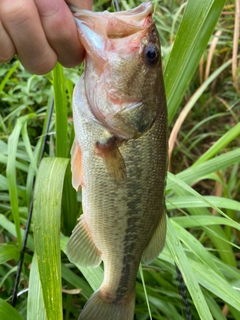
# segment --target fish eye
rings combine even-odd
[[[157,63],[159,60],[159,51],[157,47],[154,44],[150,43],[145,47],[144,52],[144,56],[146,61],[149,65],[153,65]]]

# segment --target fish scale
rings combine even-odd
[[[87,53],[85,72],[76,85],[73,97],[73,116],[75,132],[75,140],[72,151],[72,163],[73,185],[77,190],[82,186],[82,195],[83,213],[68,242],[67,253],[70,260],[75,263],[87,267],[97,267],[103,260],[104,266],[104,279],[100,288],[90,298],[80,315],[79,319],[132,320],[134,315],[136,274],[141,260],[145,263],[150,263],[160,254],[165,242],[166,230],[164,193],[167,163],[167,111],[162,74],[159,42],[154,24],[150,17],[153,9],[151,3],[145,3],[135,9],[119,13],[94,13],[84,10],[77,11],[75,15],[78,20],[79,35]],[[124,71],[116,65],[109,71],[109,65],[112,65],[112,51],[99,52],[100,48],[104,48],[103,44],[98,45],[94,52],[95,41],[111,42],[110,48],[114,48],[114,59],[126,60],[129,70],[128,75],[135,75],[136,79],[129,85],[124,84]],[[110,30],[111,38],[106,38],[105,28],[114,16],[114,27],[122,39],[117,39]],[[156,60],[147,62],[148,56],[143,54],[149,41],[156,52]],[[140,49],[132,51],[127,44],[134,42]],[[130,20],[132,25],[130,34],[126,34],[126,25]],[[113,89],[109,90],[110,80],[103,82],[110,74],[113,79],[112,83]],[[94,55],[104,57],[105,64],[100,62]],[[113,91],[118,100],[114,102],[111,95]],[[120,18],[123,31],[116,24]],[[95,94],[101,90],[101,100]],[[123,44],[127,45],[123,55]],[[91,39],[96,31],[96,39]],[[155,57],[155,51],[149,58]],[[137,22],[134,26],[135,15]],[[141,61],[141,68],[137,67]]]

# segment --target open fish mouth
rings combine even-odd
[[[143,31],[153,23],[151,15],[153,11],[152,5],[148,3],[144,3],[138,7],[128,11],[116,12],[111,12],[106,11],[102,12],[94,12],[86,10],[80,10],[71,5],[70,7],[74,13],[74,18],[79,30],[79,34],[81,42],[90,56],[101,61],[105,60],[105,54],[106,50],[113,50],[122,48],[122,52],[126,51],[131,51],[139,48],[139,41],[132,41],[130,38],[139,32]],[[127,46],[122,45],[122,39],[130,40]],[[106,41],[107,38],[110,41]]]

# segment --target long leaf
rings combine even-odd
[[[64,71],[62,66],[58,62],[53,71],[53,81],[55,109],[56,119],[55,123],[56,131],[56,156],[59,157],[70,158],[70,148],[68,138],[68,110],[66,92],[66,80],[64,76]],[[62,224],[61,228],[65,235],[70,235],[76,223],[78,212],[77,194],[75,190],[72,186],[70,168],[68,168],[66,172],[64,186],[62,208]]]
[[[61,208],[61,200],[65,173],[69,160],[60,158],[45,158],[41,163],[37,177],[35,191],[33,217],[34,229],[34,241],[40,279],[43,295],[44,306],[47,320],[62,320],[62,306],[61,283],[61,268],[60,245],[60,230]]]
[[[184,94],[195,72],[201,57],[205,49],[226,1],[224,0],[189,0],[186,7],[182,21],[175,39],[174,45],[164,72],[164,80],[168,104],[169,122],[171,122],[178,108]]]
[[[199,315],[200,319],[205,320],[209,320],[213,319],[205,299],[203,295],[200,287],[196,279],[193,271],[189,264],[189,262],[183,249],[178,239],[178,237],[174,229],[171,224],[168,218],[168,229],[167,246],[174,260],[181,272],[190,294],[192,298]]]
[[[15,224],[8,220],[4,215],[0,214],[0,226],[1,226],[6,230],[12,235],[15,237],[17,236],[15,225]],[[29,235],[28,238],[27,244],[27,248],[28,248],[33,251],[34,250],[34,246],[33,239],[31,235]],[[20,231],[22,238],[24,235],[24,231],[22,228]]]
[[[239,309],[240,295],[240,293],[236,290],[234,290],[232,286],[224,279],[207,266],[204,265],[193,260],[189,260],[191,261],[191,265],[195,273],[196,278],[199,283],[214,294],[215,295],[234,307],[234,308]]]
[[[170,210],[180,208],[192,208],[197,207],[195,208],[206,207],[215,207],[228,209],[235,210],[240,210],[240,204],[238,201],[222,197],[210,196],[202,196],[202,199],[207,200],[205,201],[201,200],[201,199],[191,196],[182,196],[180,197],[170,197],[166,199],[167,203],[167,207],[169,211]],[[236,228],[239,225],[235,225]]]
[[[240,123],[238,123],[232,128],[228,131],[215,143],[194,163],[192,167],[194,167],[202,163],[216,155],[219,152],[227,145],[240,135]]]
[[[67,102],[65,90],[65,84],[63,71],[63,67],[58,63],[57,63],[53,71],[53,81],[54,95],[54,99],[56,118],[56,157],[69,157],[68,153],[69,149],[68,142],[68,134],[67,130],[68,126],[67,117]]]
[[[218,156],[194,167],[191,167],[183,171],[176,175],[179,179],[183,180],[186,183],[190,185],[201,179],[205,178],[208,175],[219,170],[221,170],[227,168],[227,167],[236,163],[239,163],[240,159],[240,148],[238,148],[234,150],[224,154]],[[167,191],[169,189],[174,189],[174,182],[172,182],[168,181],[167,187]]]
[[[212,226],[205,230],[208,235],[211,239],[222,258],[226,263],[236,266],[236,260],[231,246],[226,237],[224,232],[220,226],[216,225],[217,226]],[[168,178],[174,185],[174,191],[176,195],[180,196],[184,196],[189,193],[195,196],[199,199],[203,201],[208,201],[204,198],[196,191],[192,188],[188,186],[185,182],[178,178],[178,175],[175,176],[169,173]],[[193,215],[197,215],[201,214],[210,215],[209,211],[205,209],[205,213],[203,207],[200,212],[200,209],[196,208],[188,208],[188,211]],[[215,207],[210,203],[208,204],[214,208],[214,209],[223,215],[226,216],[219,208]],[[238,229],[238,224],[233,219],[232,221]],[[209,160],[209,162],[211,161],[213,160]]]
[[[201,215],[199,216],[193,216],[177,217],[171,218],[183,227],[185,228],[200,227],[212,225],[225,225],[233,227],[231,228],[236,228],[240,231],[240,224],[237,225],[236,223],[232,221],[232,220],[217,216],[208,216]]]
[[[30,275],[29,282],[29,288],[27,306],[27,320],[33,320],[31,319],[42,320],[46,320],[46,314],[44,305],[42,289],[40,280],[39,276],[39,272],[37,262],[36,255],[34,254],[31,265]]]
[[[8,303],[5,301],[1,299],[0,300],[0,319],[5,320],[23,320],[22,316]]]
[[[32,115],[28,115],[19,118],[14,128],[14,129],[9,138],[8,147],[8,159],[6,172],[7,176],[9,189],[10,199],[12,209],[12,213],[15,225],[18,242],[19,248],[21,248],[22,241],[20,229],[20,219],[19,214],[18,195],[17,185],[16,170],[16,163],[15,165],[16,160],[17,148],[20,134],[22,127],[27,120],[32,117],[34,116]]]
[[[15,246],[11,244],[3,243],[5,244],[0,244],[0,264],[1,264],[8,261],[13,259],[18,260],[19,258],[19,252]]]

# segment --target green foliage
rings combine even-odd
[[[12,307],[6,302],[4,300],[0,299],[0,314],[2,318],[2,319],[7,320],[23,320],[23,319],[16,310]]]
[[[51,319],[62,320],[62,314],[61,280],[60,234],[60,225],[62,192],[58,192],[63,189],[64,178],[69,159],[55,158],[47,158],[42,160],[39,170],[36,183],[35,192],[35,196],[33,216],[34,238],[36,258],[40,281],[40,287],[37,282],[37,287],[42,289],[43,303],[46,316],[46,319]],[[36,282],[32,280],[31,285],[35,286]]]
[[[164,72],[165,86],[168,103],[169,122],[171,122],[175,114],[185,92],[191,80],[198,65],[200,59],[204,51],[218,19],[223,7],[225,0],[203,0],[196,5],[196,1],[191,1],[189,0],[187,4],[181,24],[177,33],[175,41]]]
[[[158,1],[154,2],[155,13],[154,17],[161,37],[166,91],[168,100],[170,131],[170,166],[166,189],[166,203],[169,214],[166,246],[158,258],[150,266],[142,266],[137,277],[136,320],[151,319],[186,319],[183,301],[179,291],[175,265],[180,269],[187,287],[190,310],[194,319],[240,319],[240,286],[239,255],[240,230],[239,217],[240,212],[239,141],[239,97],[234,88],[231,76],[234,15],[234,2],[221,0]],[[103,276],[102,265],[95,269],[72,265],[65,255],[68,238],[81,212],[81,193],[77,195],[71,185],[71,175],[69,167],[70,150],[74,135],[71,114],[72,91],[80,73],[78,68],[67,70],[57,65],[52,74],[37,76],[27,73],[17,61],[0,66],[0,218],[0,319],[50,319],[76,319],[89,296],[100,286]],[[33,180],[37,172],[37,177],[34,195],[34,212],[19,287],[19,296],[15,309],[9,303],[13,288],[30,201],[33,194]],[[55,100],[55,110],[50,127],[49,140],[42,163],[38,169],[38,161],[43,138],[46,133],[46,120],[54,94]],[[110,2],[103,0],[95,3],[95,10],[114,10]],[[137,6],[141,1],[121,1],[121,10]],[[214,34],[220,30],[217,46],[213,48]]]

